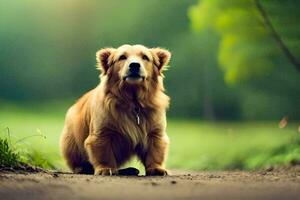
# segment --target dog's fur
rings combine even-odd
[[[169,105],[169,98],[164,92],[162,71],[168,63],[171,55],[169,51],[159,48],[154,48],[150,49],[140,45],[124,45],[116,49],[112,48],[106,48],[99,50],[96,54],[96,58],[98,62],[98,67],[102,72],[100,76],[100,84],[94,89],[88,92],[82,97],[68,110],[60,143],[62,153],[70,169],[76,173],[93,173],[96,175],[116,175],[120,166],[130,159],[132,155],[136,154],[145,167],[146,175],[166,175],[167,171],[164,167],[164,163],[166,159],[168,144],[168,138],[166,134],[166,110]],[[132,62],[140,62],[142,78],[135,79],[125,78],[128,71],[128,66]],[[139,114],[139,124],[137,119]]]

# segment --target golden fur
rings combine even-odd
[[[120,166],[130,159],[132,155],[137,155],[145,167],[146,175],[167,175],[164,165],[167,156],[168,140],[166,132],[166,110],[169,104],[169,97],[164,94],[162,69],[168,64],[171,55],[168,51],[160,48],[154,48],[150,49],[140,45],[124,45],[116,49],[112,48],[106,48],[102,49],[96,53],[96,58],[98,63],[98,67],[102,72],[100,76],[101,82],[96,88],[88,92],[75,103],[67,112],[65,123],[60,142],[62,154],[67,163],[68,167],[75,173],[93,173],[96,175],[109,175],[118,174],[118,170]],[[128,66],[132,62],[140,62],[142,78],[132,80],[124,78],[128,70]]]

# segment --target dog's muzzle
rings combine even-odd
[[[146,78],[140,74],[140,70],[141,66],[140,63],[136,62],[133,62],[129,64],[129,69],[127,75],[122,79],[127,80],[137,80],[141,79],[143,80]]]

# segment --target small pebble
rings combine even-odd
[[[172,179],[171,184],[177,184],[177,181],[173,180]]]
[[[274,168],[275,167],[271,166],[267,168],[266,171],[269,172],[274,170]]]
[[[158,184],[155,182],[151,182],[152,187],[153,186],[157,186]]]
[[[217,175],[210,174],[208,177],[209,178],[221,178],[221,176]]]

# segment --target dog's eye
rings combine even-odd
[[[127,59],[126,55],[121,55],[119,58],[119,60],[126,60]]]
[[[149,57],[145,55],[143,55],[142,58],[143,60],[150,61]]]

